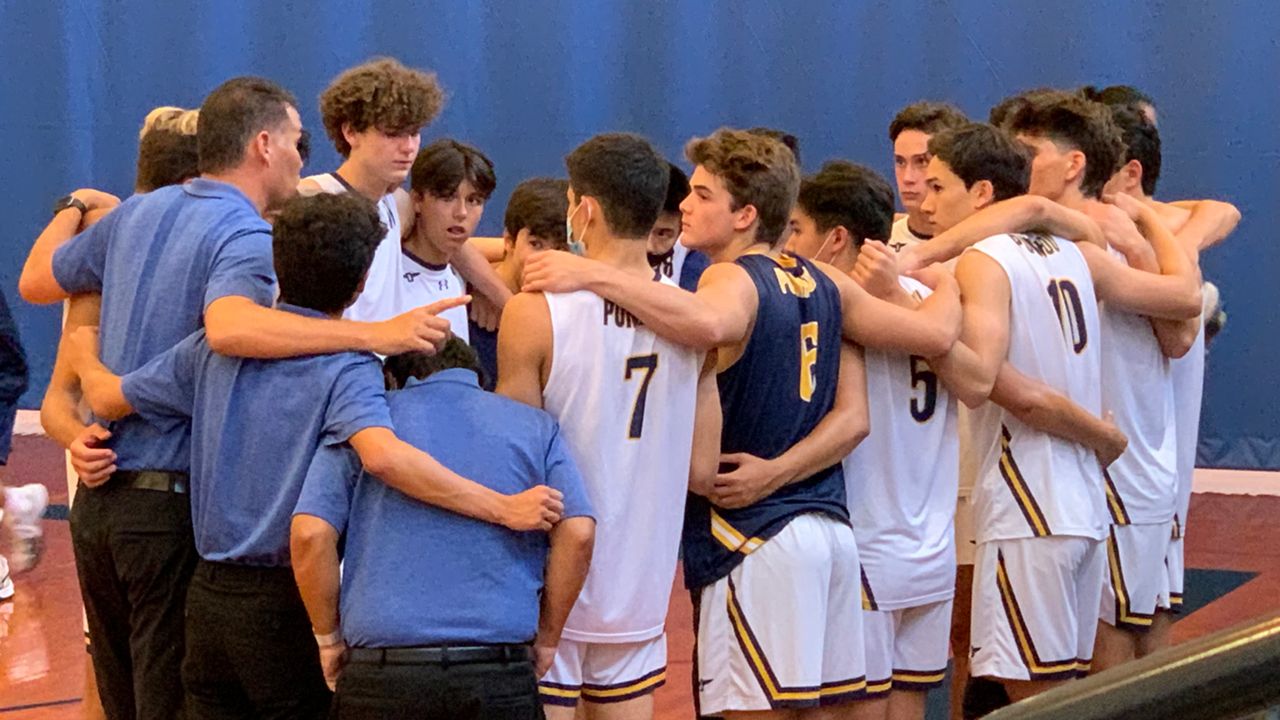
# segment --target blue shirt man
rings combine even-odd
[[[192,521],[197,550],[203,560],[269,567],[289,566],[289,529],[292,513],[313,455],[320,446],[346,442],[355,433],[370,427],[392,427],[384,395],[381,366],[374,354],[349,352],[272,361],[226,357],[212,352],[202,330],[121,380],[123,394],[138,416],[161,430],[191,424],[191,489]],[[281,303],[279,309],[309,317],[325,317],[323,312]]]
[[[435,364],[446,366],[423,380],[407,379],[405,388],[389,395],[392,418],[400,437],[497,492],[514,493],[541,483],[563,492],[564,520],[550,533],[512,531],[418,503],[367,474],[363,476],[352,452],[339,446],[323,448],[312,465],[295,512],[294,557],[327,557],[327,562],[295,564],[300,587],[334,587],[337,575],[336,538],[345,532],[346,540],[340,597],[328,592],[320,602],[307,597],[314,627],[322,629],[341,619],[340,637],[353,648],[337,688],[339,707],[375,696],[383,709],[406,713],[477,699],[483,704],[486,693],[509,693],[517,686],[531,708],[539,707],[527,645],[538,644],[548,666],[565,619],[585,578],[594,523],[583,482],[554,421],[548,414],[480,389],[474,352],[455,338]],[[471,663],[476,684],[465,688],[441,682],[441,659],[430,655],[443,645],[455,650],[453,662]],[[402,657],[421,672],[383,677],[383,649],[424,648],[420,655]],[[449,367],[451,352],[465,359]],[[338,673],[336,655],[327,675]]]
[[[270,360],[235,358],[214,353],[202,329],[122,379],[109,372],[95,354],[81,348],[76,362],[85,396],[102,417],[119,417],[133,412],[161,433],[190,432],[190,506],[196,546],[201,557],[186,595],[186,649],[182,673],[189,717],[323,717],[330,701],[303,603],[290,570],[289,531],[291,516],[313,455],[321,444],[346,442],[358,434],[391,428],[380,364],[373,354],[351,352]],[[272,257],[278,269],[283,312],[299,318],[336,318],[356,298],[384,229],[372,204],[356,196],[329,195],[291,200],[283,206],[274,229]]]
[[[237,186],[199,177],[181,186],[170,186],[132,197],[96,224],[58,249],[53,256],[53,273],[59,285],[69,293],[102,292],[100,344],[103,363],[118,375],[133,372],[201,327],[204,310],[219,297],[244,296],[262,305],[270,305],[275,295],[275,274],[272,266],[271,229],[252,202]],[[187,470],[189,462],[189,434],[183,424],[156,425],[135,416],[121,419],[110,427],[119,470]]]

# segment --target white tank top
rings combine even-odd
[[[865,354],[868,404],[872,434],[843,461],[850,513],[869,597],[873,597],[878,611],[912,607],[952,598],[955,586],[954,516],[956,511],[959,446],[955,401],[922,357],[868,350]],[[931,293],[926,286],[906,277],[899,279],[903,287],[921,298]]]
[[[1102,332],[1102,400],[1104,410],[1112,412],[1117,426],[1129,437],[1126,451],[1104,473],[1107,506],[1111,522],[1122,525],[1167,522],[1174,516],[1177,490],[1177,430],[1174,412],[1173,382],[1169,362],[1161,350],[1148,318],[1110,308],[1104,302],[1100,304]],[[1122,261],[1124,257],[1113,251]]]
[[[544,394],[545,409],[559,421],[571,453],[581,472],[597,518],[594,554],[589,575],[565,626],[563,637],[582,642],[633,643],[659,636],[663,632],[676,565],[687,493],[700,357],[695,351],[660,339],[625,310],[587,291],[546,295],[553,329],[552,363]]]
[[[466,284],[450,264],[438,265],[425,262],[406,249],[403,251],[400,295],[410,308],[428,305],[437,301],[466,295]],[[458,306],[438,315],[449,321],[453,334],[464,342],[469,342],[467,306]]]
[[[1171,361],[1171,369],[1176,403],[1175,420],[1177,432],[1177,498],[1175,522],[1175,532],[1180,538],[1185,529],[1191,497],[1197,450],[1205,368],[1205,335],[1202,327],[1190,351],[1181,358]]]
[[[402,288],[404,271],[401,248],[402,230],[394,193],[389,193],[381,198],[377,204],[380,220],[389,230],[375,252],[363,290],[357,299],[343,314],[344,319],[369,322],[376,322],[388,319],[414,308],[405,296]],[[324,173],[304,178],[317,184],[323,192],[334,194],[348,192],[352,189],[335,173]]]
[[[1004,409],[989,402],[970,413],[975,452],[980,459],[974,503],[977,542],[1058,535],[1104,538],[1108,526],[1101,468],[1091,450],[1024,425]],[[982,252],[1003,267],[1011,287],[1008,361],[1023,374],[1049,385],[1093,414],[1101,414],[1100,324],[1092,279],[1084,258],[1073,243],[1049,235],[1015,234],[989,237],[965,252]]]

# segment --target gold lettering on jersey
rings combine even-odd
[[[603,323],[606,327],[611,324],[620,328],[638,328],[643,327],[643,323],[634,315],[629,311],[611,301],[604,300]]]
[[[1034,253],[1044,257],[1058,253],[1060,249],[1056,239],[1050,235],[1042,233],[1015,233],[1010,235],[1016,244]]]
[[[799,275],[793,274],[781,268],[774,268],[775,275],[780,289],[783,294],[791,294],[797,297],[806,298],[816,290],[816,283],[806,267],[802,269]]]
[[[818,357],[818,348],[819,326],[817,321],[803,323],[800,328],[800,365],[799,394],[801,399],[806,402],[811,401],[816,385],[816,364]]]

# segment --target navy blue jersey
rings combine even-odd
[[[484,329],[472,320],[469,319],[469,339],[471,347],[476,353],[482,368],[487,376],[482,379],[481,385],[484,390],[493,391],[497,381],[497,332]]]
[[[755,326],[740,359],[717,377],[723,413],[722,452],[745,452],[768,460],[777,457],[808,435],[829,412],[835,401],[841,349],[842,317],[839,291],[834,282],[808,260],[785,254],[776,259],[755,253],[735,261],[749,273],[756,287],[759,302]],[[783,529],[790,519],[802,513],[823,512],[849,522],[842,466],[838,462],[810,477],[786,486],[749,507],[732,510],[717,508],[702,496],[690,495],[686,508],[683,542],[685,583],[695,590],[724,576],[746,556]]]

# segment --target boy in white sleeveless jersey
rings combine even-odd
[[[401,186],[409,175],[419,150],[421,130],[439,114],[445,97],[435,75],[408,67],[391,58],[380,58],[349,69],[340,74],[321,95],[320,108],[326,132],[344,161],[336,171],[305,177],[298,186],[300,194],[356,192],[375,203],[388,232],[375,257],[359,299],[343,314],[346,319],[373,322],[385,320],[417,307],[411,281],[406,281],[406,262],[400,242],[414,231],[417,207]],[[465,244],[458,250],[453,263],[463,277],[472,283],[478,295],[500,309],[511,295],[477,249]]]
[[[696,166],[690,195],[681,206],[686,241],[714,259],[694,294],[631,278],[594,261],[548,254],[529,260],[525,286],[568,290],[583,286],[619,300],[657,331],[701,347],[715,348],[722,417],[721,460],[734,468],[692,484],[684,533],[685,581],[694,594],[698,628],[696,669],[699,710],[728,717],[862,717],[868,710],[862,641],[858,563],[840,462],[866,433],[866,402],[860,353],[841,336],[928,355],[945,353],[954,341],[958,312],[954,284],[934,273],[939,290],[915,312],[874,299],[842,271],[784,252],[784,234],[800,180],[793,153],[768,134],[725,128],[689,143],[685,153]]]
[[[959,215],[954,214],[946,192],[955,175],[947,162],[940,162],[931,171],[931,194],[925,208],[933,212],[944,232],[930,244],[942,247],[944,252],[925,252],[932,258],[946,258],[948,245],[955,240],[960,247],[995,231],[1033,226],[1045,221],[1052,227],[1059,227],[1064,235],[1088,236],[1099,245],[1103,242],[1098,228],[1081,215],[1036,198],[1017,198],[975,215],[971,209]],[[1176,291],[1184,283],[1182,278],[1141,272],[1127,267],[1098,247],[1082,243],[1079,250],[1084,254],[1099,297],[1105,297],[1114,309],[1157,316],[1181,312]],[[953,163],[960,175],[997,175],[1001,165],[989,159],[976,168],[972,167],[974,158],[965,150],[968,144],[955,140],[966,133],[957,133],[940,143],[943,147],[935,150]],[[1005,223],[990,221],[1003,214]],[[975,638],[973,642],[976,648],[981,643]],[[980,593],[975,592],[975,604]],[[924,250],[935,250],[923,245]],[[1172,292],[1174,300],[1167,299]]]
[[[929,159],[928,142],[935,133],[967,124],[968,120],[960,110],[949,104],[920,101],[901,109],[890,123],[888,133],[892,146],[895,180],[900,201],[905,213],[894,221],[888,240],[889,247],[895,252],[929,240],[936,231],[928,217],[920,208],[926,193],[925,174]]]
[[[1124,163],[1108,183],[1105,193],[1130,195],[1155,209],[1165,227],[1174,233],[1179,245],[1197,265],[1199,253],[1222,240],[1233,231],[1240,218],[1240,212],[1231,204],[1213,200],[1167,203],[1154,200],[1154,195],[1162,163],[1160,137],[1154,123],[1154,109],[1149,100],[1107,88],[1098,94],[1098,100],[1112,106],[1112,117],[1120,131],[1126,148]],[[1139,637],[1135,653],[1140,656],[1169,645],[1172,626],[1171,612],[1177,612],[1181,605],[1184,581],[1183,545],[1191,496],[1203,385],[1206,335],[1202,330],[1186,355],[1170,361],[1170,376],[1174,405],[1176,461],[1176,502],[1171,535],[1164,565],[1168,578],[1167,596],[1162,598],[1157,612],[1149,630]]]
[[[699,352],[658,337],[626,309],[588,291],[520,295],[511,300],[498,333],[499,393],[547,410],[558,420],[586,483],[598,520],[593,568],[565,627],[555,659],[539,685],[549,719],[572,718],[580,701],[590,718],[649,718],[653,712],[653,691],[666,681],[665,620],[678,551],[689,477],[702,361]],[[566,157],[569,176],[567,232],[571,247],[647,281],[672,283],[655,275],[646,258],[646,241],[665,196],[669,166],[645,139],[629,134],[604,134],[590,139]],[[703,382],[715,404],[714,378],[709,372]],[[716,447],[706,457],[713,473]]]
[[[1177,498],[1176,431],[1172,377],[1168,358],[1180,357],[1189,350],[1199,332],[1200,301],[1198,268],[1169,232],[1153,208],[1120,194],[1114,208],[1100,203],[1101,191],[1124,160],[1125,146],[1108,107],[1064,93],[1031,102],[1009,121],[1013,130],[1036,150],[1031,183],[1032,191],[1097,219],[1106,231],[1111,255],[1136,268],[1161,273],[1165,282],[1146,291],[1143,308],[1134,307],[1104,291],[1102,374],[1103,403],[1130,439],[1129,449],[1104,473],[1110,523],[1107,540],[1108,572],[1101,605],[1097,658],[1100,671],[1141,655],[1142,640],[1162,597],[1167,596],[1168,577],[1163,556],[1172,535]],[[1093,269],[1104,254],[1096,247],[1083,248]],[[1131,218],[1151,241],[1150,245],[1134,232]]]
[[[466,295],[466,285],[452,263],[465,246],[481,219],[485,204],[497,185],[493,163],[478,148],[450,139],[442,139],[434,142],[419,153],[410,174],[411,198],[418,218],[413,231],[403,242],[401,292],[409,306],[425,305],[443,299]],[[466,307],[456,307],[440,315],[449,320],[454,335],[470,344]]]

